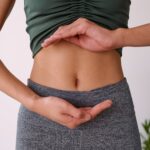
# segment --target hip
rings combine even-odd
[[[69,149],[76,150],[76,149],[80,150],[84,149],[91,150],[100,150],[98,149],[108,150],[106,149],[113,150],[119,149],[126,150],[141,150],[140,138],[135,112],[134,105],[130,91],[130,89],[126,78],[125,78],[113,84],[111,84],[88,91],[68,91],[57,89],[50,87],[43,86],[31,80],[28,80],[28,87],[35,91],[38,95],[43,96],[55,96],[60,97],[71,103],[76,107],[93,106],[107,99],[111,99],[113,103],[112,107],[106,110],[94,119],[81,125],[74,129],[70,129],[66,127],[37,114],[28,110],[22,105],[19,110],[18,118],[17,141],[16,139],[18,150],[19,150],[23,147],[29,150],[33,145],[36,149],[41,148],[46,150],[46,148],[50,148],[54,150],[56,149],[60,150],[64,149],[69,150]]]

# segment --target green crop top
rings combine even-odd
[[[24,0],[24,8],[26,16],[26,23],[27,25],[26,30],[27,32],[30,36],[30,46],[32,53],[32,55],[33,59],[35,55],[39,52],[42,47],[41,48],[41,43],[48,37],[56,31],[59,26],[72,23],[72,22],[81,17],[83,17],[96,23],[99,25],[109,29],[115,29],[120,27],[127,28],[128,28],[129,11],[130,9],[131,0]],[[119,53],[121,57],[122,55],[122,48],[118,48],[117,50]]]

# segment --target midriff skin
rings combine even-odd
[[[123,79],[124,76],[123,73],[121,65],[121,58],[118,52],[115,50],[99,52],[93,52],[82,48],[74,44],[68,42],[64,40],[60,40],[62,41],[56,42],[54,43],[45,48],[43,48],[35,55],[32,70],[30,75],[30,79],[33,81],[46,86],[69,91],[87,91],[110,84],[117,82]]]

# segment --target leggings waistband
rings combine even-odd
[[[105,86],[100,87],[89,90],[83,91],[68,90],[64,90],[48,86],[43,85],[38,83],[34,81],[29,78],[27,80],[27,86],[33,88],[36,86],[37,88],[41,88],[47,91],[56,92],[64,93],[69,94],[87,94],[99,92],[102,93],[105,91],[105,92],[110,91],[108,92],[113,92],[117,90],[119,90],[123,88],[125,88],[125,86],[128,87],[127,79],[125,76],[124,78],[117,82],[105,85]]]
[[[27,86],[30,88],[39,95],[44,97],[49,96],[54,96],[63,98],[67,100],[72,103],[73,103],[77,106],[78,105],[88,106],[90,105],[92,106],[96,104],[105,99],[110,99],[115,93],[115,95],[121,92],[125,92],[124,93],[128,91],[129,93],[129,88],[128,83],[126,77],[123,78],[123,79],[115,83],[110,84],[87,91],[78,91],[64,90],[51,87],[43,85],[40,84],[35,82],[28,78],[27,82]]]

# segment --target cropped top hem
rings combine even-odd
[[[42,48],[41,44],[37,44],[36,50],[35,50],[33,54],[32,52],[32,57],[34,60],[34,58],[39,51],[40,53],[40,51]],[[119,48],[115,50],[119,53],[120,57],[122,57],[122,54],[123,48]]]

